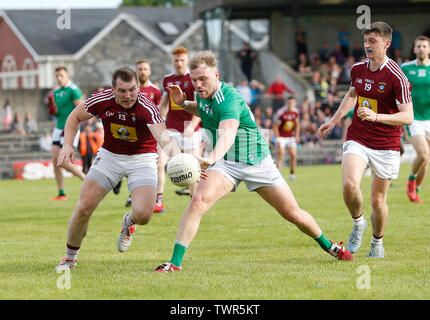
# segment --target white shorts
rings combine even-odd
[[[179,132],[175,130],[168,130],[169,136],[176,141],[178,145],[183,151],[188,150],[199,149],[201,141],[200,140],[200,136],[199,131],[197,131],[190,137],[184,137],[183,133]]]
[[[64,138],[63,134],[63,130],[55,127],[53,130],[52,135],[52,143],[61,147],[63,146]],[[79,143],[79,138],[80,132],[79,129],[73,141],[73,147],[77,148],[77,147]]]
[[[285,181],[275,164],[271,156],[269,154],[261,163],[254,165],[248,165],[243,163],[239,163],[222,159],[218,161],[207,169],[207,171],[212,170],[216,170],[222,173],[234,186],[233,191],[235,191],[242,180],[245,183],[249,191],[254,191],[261,187],[272,187],[280,185]]]
[[[371,149],[355,141],[349,140],[343,143],[343,157],[347,154],[355,154],[359,156],[365,160],[368,164],[371,169],[376,175],[382,179],[397,179],[400,167],[400,151],[390,150],[379,150]]]
[[[158,153],[146,153],[131,155],[115,154],[103,148],[100,148],[93,163],[86,177],[93,179],[103,187],[108,192],[117,185],[120,180],[125,176],[127,176],[128,187],[130,192],[135,188],[139,186],[152,186],[157,189],[158,178],[157,171],[157,163]]]
[[[277,137],[276,140],[277,143],[279,143],[281,149],[285,148],[286,147],[296,147],[297,145],[295,137]]]
[[[408,126],[408,129],[410,136],[423,135],[428,139],[430,139],[430,120],[413,120],[412,124]]]

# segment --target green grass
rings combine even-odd
[[[175,186],[168,184],[165,193],[166,213],[155,215],[147,226],[138,227],[133,245],[127,253],[118,253],[115,243],[121,227],[121,219],[126,210],[124,203],[128,195],[124,185],[119,196],[110,193],[95,212],[90,222],[89,230],[79,254],[77,268],[71,272],[70,290],[57,289],[57,279],[61,276],[53,269],[64,255],[68,220],[78,199],[80,184],[79,179],[66,179],[66,190],[70,200],[63,202],[50,202],[56,191],[54,180],[26,181],[0,180],[1,197],[0,218],[0,299],[155,299],[159,300],[198,299],[214,300],[221,299],[259,299],[430,299],[429,259],[430,255],[430,186],[426,180],[421,195],[425,202],[421,204],[410,203],[405,195],[406,179],[411,165],[403,164],[399,176],[389,191],[390,216],[384,239],[386,259],[374,260],[367,257],[371,235],[370,228],[366,231],[362,248],[356,253],[354,262],[337,261],[320,249],[316,242],[303,234],[293,225],[285,221],[255,193],[249,193],[242,183],[239,190],[219,202],[203,217],[198,234],[185,255],[182,272],[172,274],[160,274],[152,272],[155,267],[170,259],[178,223],[189,199],[174,194]],[[312,214],[329,239],[346,242],[352,223],[342,199],[340,165],[299,167],[296,174],[297,180],[289,183],[300,206]],[[362,187],[365,200],[365,216],[370,222],[370,178],[363,178]],[[362,266],[370,270],[370,289],[359,289],[356,284],[362,274],[358,272]]]

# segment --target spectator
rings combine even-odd
[[[43,129],[43,134],[39,139],[39,146],[41,151],[47,152],[51,152],[52,148],[52,137],[49,129],[48,128],[44,128],[46,129]]]
[[[391,44],[389,50],[391,58],[395,61],[401,55],[402,43],[402,36],[396,25],[393,25],[392,30],[393,28],[392,35],[392,39]],[[396,56],[396,51],[398,51],[398,53]]]
[[[328,47],[328,43],[327,41],[323,41],[321,45],[321,46],[318,51],[319,53],[320,58],[322,63],[327,63],[329,58],[329,54],[330,52]]]
[[[37,132],[38,128],[37,123],[35,119],[33,119],[31,112],[27,111],[26,114],[24,124],[24,130],[25,130],[27,134],[31,134]]]
[[[244,43],[242,48],[236,55],[236,56],[240,61],[241,69],[248,81],[251,81],[252,77],[252,72],[253,62],[256,57],[256,52],[251,49],[249,44],[248,43]]]
[[[262,122],[262,127],[268,129],[272,129],[273,123],[273,108],[269,106],[270,107],[266,107],[264,114],[263,123]]]
[[[329,59],[329,63],[327,64],[329,76],[330,78],[334,78],[337,80],[338,80],[342,73],[342,68],[335,58],[336,57],[332,55]]]
[[[365,53],[360,43],[361,42],[354,42],[353,48],[352,51],[352,56],[354,57],[354,61],[357,62],[358,62],[364,59],[365,57]]]
[[[298,57],[298,63],[296,67],[296,69],[301,75],[305,76],[309,76],[312,74],[312,70],[307,58],[306,54],[302,53],[300,53]]]
[[[285,84],[282,80],[280,76],[277,76],[274,82],[271,84],[266,93],[266,97],[268,95],[272,95],[273,100],[273,108],[276,112],[279,108],[283,106],[285,100],[284,95],[284,91],[286,91],[292,95],[296,97],[296,93],[288,87]]]
[[[263,92],[264,92],[265,88],[265,86],[256,80],[254,79],[250,81],[250,86],[252,97],[252,98],[250,106],[253,109],[261,103],[261,99],[260,97]]]
[[[347,30],[346,25],[342,26],[342,30],[338,33],[338,38],[340,49],[344,57],[345,58],[349,56],[349,51],[351,35]],[[339,62],[337,62],[341,64],[343,63]]]
[[[327,97],[329,88],[329,84],[326,76],[322,76],[320,82],[320,100],[325,100]]]
[[[349,56],[343,66],[342,78],[342,82],[346,84],[349,84],[351,80],[350,71],[351,73],[352,68],[355,63],[354,57],[353,56]]]
[[[49,117],[51,121],[56,121],[57,117],[56,118],[57,112],[57,106],[56,106],[53,93],[57,86],[55,86],[50,90],[48,91],[44,98],[44,103],[48,108]]]
[[[97,137],[94,133],[89,123],[84,124],[84,130],[80,133],[79,148],[80,153],[83,163],[83,171],[86,175],[91,166],[94,158],[98,151],[98,149],[101,144],[97,139]]]
[[[321,72],[317,70],[316,69],[313,73],[310,83],[310,84],[314,91],[317,98],[318,99],[320,99],[321,87],[320,82],[321,84]]]
[[[297,28],[296,33],[296,49],[297,57],[302,53],[303,53],[307,56],[308,55],[307,48],[307,36],[305,31],[303,30],[302,26],[299,25]]]
[[[318,70],[322,64],[321,57],[318,51],[315,51],[314,54],[311,55],[311,69],[314,70]]]
[[[332,77],[331,77],[329,82],[328,95],[328,96],[332,95],[333,96],[337,96],[338,94],[338,82],[336,78]]]
[[[336,122],[335,126],[330,133],[328,137],[328,139],[342,139],[343,133],[342,119],[340,119]]]
[[[12,109],[10,105],[10,103],[8,99],[6,99],[4,105],[2,112],[2,121],[3,131],[8,132],[11,130],[12,118]]]
[[[337,44],[336,43],[335,48],[331,53],[330,56],[334,56],[337,63],[337,64],[342,65],[345,61],[346,56],[343,53],[339,44]],[[330,63],[330,59],[329,57],[329,61]]]
[[[248,81],[246,80],[242,80],[240,85],[236,86],[236,88],[242,96],[248,106],[251,104],[252,100],[252,93],[251,89],[248,85]]]
[[[24,125],[22,117],[20,113],[15,113],[14,120],[12,124],[12,132],[16,134],[22,135],[26,135],[26,132],[24,128]]]
[[[317,127],[316,123],[311,121],[310,116],[309,114],[305,114],[304,116],[303,114],[303,118],[301,121],[301,131],[302,129],[301,140],[302,138],[301,144],[308,147],[313,147],[317,144],[322,144],[322,141],[317,134]]]
[[[262,126],[262,114],[261,109],[260,107],[256,107],[253,112],[254,118],[256,123],[259,128],[263,127]]]

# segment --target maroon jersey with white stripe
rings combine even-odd
[[[117,104],[113,92],[112,87],[103,91],[93,93],[89,98],[85,100],[85,105],[87,112],[94,116],[101,118],[104,129],[104,144],[101,146],[112,153],[130,155],[145,153],[157,153],[157,143],[148,128],[150,125],[163,122],[158,109],[152,101],[148,99],[140,92],[138,94],[138,100],[132,108],[126,109]]]
[[[294,128],[296,124],[296,119],[299,118],[299,114],[295,108],[291,111],[288,111],[287,107],[285,106],[279,110],[276,114],[275,122],[280,123],[279,128],[279,136],[282,137],[292,137],[293,135]]]
[[[369,60],[367,59],[355,64],[352,68],[351,73],[351,85],[355,88],[358,97],[352,121],[347,133],[347,140],[353,140],[369,148],[379,150],[400,150],[401,126],[394,126],[366,121],[362,121],[357,114],[358,108],[365,107],[370,108],[377,113],[392,114],[399,112],[397,104],[411,103],[411,85],[399,66],[392,60],[388,58],[386,60],[378,70],[373,72],[369,68]]]
[[[160,102],[162,93],[161,94],[161,90],[156,86],[150,82],[148,87],[140,87],[140,92],[142,92],[144,96],[152,101],[158,106]]]
[[[184,122],[188,122],[192,120],[193,115],[174,103],[169,95],[169,110],[167,116],[166,125],[167,129],[174,129],[182,133],[184,132]],[[186,95],[186,100],[194,101],[194,88],[191,81],[189,72],[184,75],[177,75],[173,74],[166,75],[163,80],[163,86],[164,90],[168,93],[166,88],[173,85],[178,85]],[[196,126],[195,130],[198,130],[199,126]]]

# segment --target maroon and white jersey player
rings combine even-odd
[[[154,124],[163,122],[157,106],[150,100],[146,98],[144,93],[139,92],[137,103],[131,109],[125,109],[116,103],[115,97],[111,88],[92,94],[85,102],[85,107],[87,112],[101,119],[103,124],[105,134],[102,148],[116,154],[123,154],[130,155],[144,153],[157,153],[157,143],[149,130],[149,126]]]
[[[385,61],[377,71],[371,71],[369,68],[369,58],[354,65],[351,71],[351,85],[355,90],[357,94],[357,100],[351,125],[348,130],[347,135],[347,140],[353,140],[369,148],[377,150],[400,150],[401,126],[395,126],[377,122],[362,121],[357,114],[359,108],[371,108],[375,113],[382,114],[393,114],[399,112],[397,105],[402,104],[411,103],[411,86],[408,80],[396,62],[387,57]]]
[[[151,82],[149,80],[148,86],[146,87],[140,87],[140,92],[142,92],[144,96],[152,101],[158,106],[161,100],[162,93],[160,89],[155,85]]]

